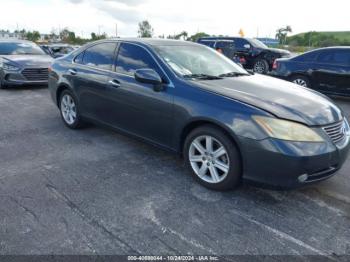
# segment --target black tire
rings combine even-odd
[[[0,89],[6,89],[6,87],[3,83],[3,81],[0,77]]]
[[[241,161],[240,155],[237,147],[233,141],[220,129],[210,125],[205,125],[194,130],[188,135],[185,141],[183,155],[185,159],[185,163],[187,167],[191,172],[196,181],[197,181],[202,185],[208,188],[213,190],[224,191],[232,189],[239,185],[241,181],[242,172]],[[227,163],[229,163],[228,167],[229,166],[227,174],[222,176],[223,180],[216,183],[210,182],[204,180],[198,175],[197,175],[195,170],[192,166],[190,159],[190,153],[192,142],[197,139],[202,139],[200,138],[204,136],[208,136],[212,137],[223,146],[226,151],[228,158],[226,158]],[[211,170],[209,170],[209,167],[204,167],[208,169],[205,176],[211,177]],[[205,162],[200,163],[201,167]],[[201,155],[200,158],[203,156],[205,155]]]
[[[308,77],[301,75],[295,75],[290,78],[290,81],[294,83],[304,87],[311,88],[311,83]]]
[[[266,74],[269,70],[269,66],[268,62],[264,59],[258,59],[256,60],[255,61],[253,67],[253,71],[256,73],[262,74]]]
[[[65,89],[60,95],[59,104],[59,108],[62,120],[66,126],[72,129],[77,129],[81,128],[85,126],[85,124],[81,117],[79,107],[76,96],[73,93],[73,92],[68,89]],[[63,103],[62,101],[65,96],[67,96],[71,97],[74,102],[75,105],[76,115],[74,122],[71,123],[67,122],[63,114]]]

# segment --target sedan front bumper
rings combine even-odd
[[[258,141],[257,140],[240,137],[240,141],[242,150],[244,171],[243,178],[260,184],[269,185],[274,187],[287,188],[294,188],[320,181],[328,178],[335,174],[342,166],[346,159],[350,148],[350,138],[348,134],[341,143],[341,145],[336,145],[330,141],[319,143],[291,142],[270,138]]]
[[[6,86],[14,86],[35,85],[47,85],[48,83],[48,73],[44,72],[45,73],[35,74],[35,71],[29,71],[29,75],[27,70],[34,70],[32,69],[25,69],[21,71],[3,71],[1,78],[2,80],[3,78],[2,84]],[[26,73],[26,75],[23,74]],[[41,69],[44,70],[46,69]]]

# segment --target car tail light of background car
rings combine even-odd
[[[273,64],[272,69],[275,70],[279,67],[278,66],[277,60],[274,60]]]
[[[246,59],[244,57],[240,57],[239,60],[242,65],[246,64]]]

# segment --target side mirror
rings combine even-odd
[[[250,49],[251,47],[251,45],[249,44],[245,44],[244,47],[246,49]]]
[[[135,71],[134,76],[137,81],[142,83],[151,84],[154,86],[154,91],[159,92],[163,90],[162,80],[158,73],[152,69],[139,69]]]

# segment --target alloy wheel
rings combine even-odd
[[[263,61],[257,61],[254,65],[254,72],[262,74],[265,73],[266,67],[265,69],[265,65]]]
[[[67,124],[72,125],[75,123],[77,116],[76,106],[74,100],[69,94],[66,94],[62,97],[61,102],[61,110],[64,120]]]
[[[304,87],[307,87],[307,84],[305,80],[304,79],[296,78],[298,79],[294,79],[293,82],[294,83]]]
[[[214,184],[222,182],[226,177],[230,169],[230,164],[229,157],[227,151],[223,145],[218,140],[211,136],[207,135],[203,135],[198,137],[193,140],[189,148],[189,160],[192,168],[196,175],[201,179],[209,183],[213,183]]]

